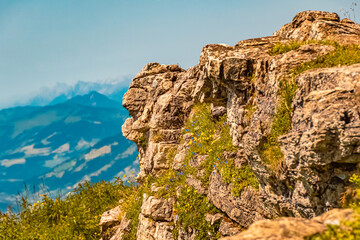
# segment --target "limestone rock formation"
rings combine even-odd
[[[233,159],[237,169],[249,165],[259,183],[259,190],[248,185],[239,196],[234,196],[231,191],[232,185],[222,181],[219,173],[212,173],[207,186],[197,179],[205,174],[202,163],[208,160],[208,155],[197,155],[188,162],[198,173],[187,176],[186,182],[224,214],[206,217],[211,224],[218,224],[221,236],[233,235],[250,226],[249,230],[232,239],[301,239],[304,235],[324,231],[327,217],[315,218],[339,205],[339,199],[350,177],[356,170],[360,161],[360,64],[310,70],[294,76],[294,68],[330,53],[336,47],[316,41],[331,39],[343,44],[360,44],[360,26],[347,19],[340,21],[338,14],[315,11],[306,11],[296,15],[292,22],[284,26],[272,36],[241,41],[234,46],[211,44],[203,48],[198,65],[185,70],[175,65],[147,64],[133,80],[123,100],[123,104],[130,114],[122,128],[124,136],[136,143],[139,149],[140,169],[138,180],[141,184],[150,176],[156,178],[162,176],[169,168],[179,172],[186,159],[187,146],[192,135],[183,133],[184,123],[188,118],[195,103],[202,102],[211,104],[211,114],[214,120],[226,114],[233,145],[238,150],[223,153],[224,159]],[[157,197],[155,191],[144,197],[137,232],[137,239],[175,239],[174,230],[178,239],[194,239],[197,229],[176,229],[177,217],[173,210],[177,198],[163,199]],[[275,138],[282,155],[278,168],[274,170],[263,153],[263,145],[272,133],[274,121],[281,103],[284,79],[294,79],[297,89],[290,105],[284,106],[291,110],[290,129]],[[275,44],[286,44],[295,41],[311,40],[298,48],[281,54],[270,54]],[[265,220],[277,217],[297,217],[293,218],[279,218],[274,221]],[[268,230],[267,238],[258,238]],[[347,215],[348,211],[340,211],[339,216]],[[273,234],[277,234],[285,238],[272,238]],[[298,232],[297,226],[301,226],[302,234]]]
[[[102,214],[99,225],[100,225],[101,234],[102,236],[101,240],[112,240],[121,239],[124,234],[130,230],[129,228],[130,220],[125,217],[119,206]],[[121,221],[120,217],[122,217]]]
[[[314,218],[310,220],[302,218],[279,218],[271,221],[269,220],[265,220],[259,221],[251,225],[249,229],[237,235],[230,237],[222,238],[222,240],[289,240],[302,240],[306,237],[311,236],[315,234],[320,233],[326,230],[328,224],[333,225],[339,225],[341,221],[351,220],[353,216],[353,211],[348,209],[344,210],[335,209],[326,213],[321,216]]]

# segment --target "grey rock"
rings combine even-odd
[[[233,236],[240,233],[242,230],[242,228],[237,224],[231,220],[227,218],[223,218],[220,224],[219,230],[221,234],[223,237],[228,236]]]
[[[340,209],[335,209],[321,216],[310,220],[302,218],[279,218],[271,221],[269,220],[265,220],[259,221],[250,226],[249,229],[237,235],[230,237],[222,238],[222,240],[255,240],[259,239],[270,240],[302,240],[306,238],[315,234],[320,233],[328,229],[328,224],[338,225],[341,221],[345,221],[353,219],[353,211],[349,209],[339,210]]]
[[[211,202],[233,220],[246,229],[251,223],[265,218],[261,214],[263,210],[260,205],[258,192],[254,189],[250,187],[245,188],[239,197],[234,197],[231,192],[231,186],[221,181],[221,176],[218,174],[211,174],[209,190],[208,197]]]
[[[142,204],[142,208],[141,212],[144,217],[154,219],[152,220],[159,221],[171,221],[172,219],[172,213],[174,200],[172,199],[163,199],[157,198],[154,196],[147,197],[145,194],[144,199]]]

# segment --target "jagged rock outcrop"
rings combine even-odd
[[[324,231],[328,229],[327,225],[332,225],[336,226],[340,225],[340,221],[350,221],[353,217],[353,211],[348,209],[344,210],[338,209],[334,209],[318,217],[316,217],[310,220],[302,218],[279,218],[271,221],[269,220],[265,220],[259,221],[251,225],[249,229],[235,236],[231,237],[224,238],[221,240],[290,240],[302,240],[308,237]]]
[[[274,33],[274,36],[291,39],[300,40],[323,40],[329,38],[342,42],[347,43],[355,43],[359,44],[360,26],[352,21],[346,18],[340,21],[339,17],[336,13],[332,13],[316,11],[307,11],[296,15],[292,22],[283,26],[280,30]]]
[[[249,186],[238,197],[231,194],[231,185],[222,181],[218,173],[211,174],[208,187],[197,180],[195,175],[188,176],[186,184],[194,187],[199,194],[206,196],[210,202],[225,214],[217,220],[220,225],[220,232],[222,236],[234,235],[256,221],[263,220],[253,225],[246,233],[269,227],[274,227],[274,232],[280,231],[277,227],[280,223],[290,231],[294,224],[314,224],[314,231],[309,228],[310,233],[322,231],[325,221],[315,217],[331,209],[339,206],[339,199],[350,177],[356,170],[360,161],[360,110],[359,106],[360,72],[360,64],[306,71],[294,77],[292,72],[297,66],[325,55],[334,50],[334,46],[320,43],[315,41],[306,43],[297,49],[276,55],[270,54],[275,44],[280,43],[285,44],[295,40],[335,40],[343,44],[360,44],[360,26],[348,20],[340,20],[337,14],[317,11],[306,11],[296,15],[292,22],[284,26],[272,36],[241,41],[234,46],[219,44],[211,44],[204,47],[201,53],[199,64],[186,70],[174,65],[147,64],[132,82],[123,100],[124,107],[128,109],[131,117],[127,119],[122,129],[124,136],[136,143],[139,149],[140,169],[139,182],[143,182],[147,176],[159,177],[168,169],[180,170],[185,161],[187,145],[191,138],[189,134],[182,135],[184,124],[196,102],[204,102],[211,103],[213,119],[217,119],[226,113],[233,144],[237,148],[236,152],[223,154],[225,159],[234,159],[237,169],[249,164],[259,183],[259,191]],[[144,196],[143,205],[139,220],[137,239],[174,239],[173,233],[176,216],[172,209],[177,199],[164,199],[158,198],[154,196]],[[280,167],[275,171],[270,168],[261,151],[261,146],[272,130],[273,121],[281,101],[281,82],[292,77],[298,86],[292,102],[291,125],[291,129],[277,138],[283,157]],[[201,163],[207,160],[207,155],[199,155],[191,159],[189,164],[198,170],[197,175],[202,175]],[[178,239],[194,239],[196,229],[180,229],[178,231]],[[264,220],[283,216],[304,218],[279,219],[274,224]],[[261,239],[240,237],[235,239]],[[254,110],[250,112],[248,106],[252,106]]]
[[[100,225],[100,229],[102,237],[101,240],[112,240],[121,239],[123,235],[130,231],[129,226],[130,222],[131,221],[125,217],[127,216],[124,216],[124,212],[121,210],[119,206],[116,207],[102,214],[99,225]]]

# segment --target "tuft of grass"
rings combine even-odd
[[[358,63],[360,63],[360,47],[357,45],[341,45],[333,41],[332,44],[336,49],[325,55],[319,57],[312,61],[304,63],[297,67],[293,71],[293,75],[295,76],[305,71],[312,69],[322,68],[326,68],[340,66],[346,66]]]
[[[0,214],[0,239],[37,239],[41,240],[50,239],[100,239],[100,234],[99,223],[102,213],[118,205],[118,200],[122,197],[124,197],[121,193],[133,187],[124,185],[122,181],[118,179],[114,182],[107,182],[91,183],[87,182],[78,185],[76,189],[64,198],[59,197],[51,198],[47,195],[40,195],[41,199],[33,204],[29,202],[27,197],[23,197],[21,203],[21,209],[19,213],[9,212]]]
[[[220,170],[221,175],[224,182],[228,184],[232,184],[232,192],[233,196],[238,197],[241,193],[247,186],[251,186],[255,189],[259,189],[259,184],[254,174],[249,165],[242,166],[242,168],[240,169],[236,167],[234,161],[231,159],[224,163],[224,166],[221,167]]]
[[[257,109],[257,108],[255,100],[255,92],[253,96],[252,96],[248,102],[248,103],[245,107],[245,111],[244,118],[245,122],[249,122],[253,115]]]
[[[145,184],[141,186],[133,186],[129,188],[125,188],[120,194],[121,195],[120,199],[124,199],[123,200],[120,205],[120,207],[125,214],[124,215],[127,219],[131,220],[130,225],[130,232],[125,234],[123,237],[124,240],[131,240],[136,239],[137,229],[139,222],[139,216],[141,212],[141,208],[143,199],[143,195],[145,190],[145,188],[149,185]],[[123,216],[119,216],[120,219]]]
[[[294,40],[287,43],[276,43],[273,47],[269,52],[269,54],[273,56],[286,53],[290,51],[299,49],[302,45],[316,44],[329,45],[333,45],[337,44],[333,41],[329,40],[316,40],[298,41]]]
[[[283,160],[283,155],[281,151],[280,146],[278,142],[278,137],[288,132],[291,128],[291,122],[292,118],[291,115],[293,110],[292,105],[293,98],[298,87],[295,78],[290,78],[288,79],[283,79],[280,83],[280,97],[275,116],[273,117],[273,121],[269,135],[262,142],[259,147],[260,154],[264,160],[270,167],[273,172],[277,172],[280,168],[281,163]]]
[[[139,141],[139,143],[141,147],[144,151],[146,151],[148,142],[148,139],[145,133],[143,133],[140,138]]]
[[[170,164],[173,163],[174,157],[175,157],[177,153],[177,148],[175,147],[173,147],[169,149],[166,154],[166,158]]]
[[[204,219],[205,214],[214,214],[220,211],[212,204],[208,202],[207,197],[199,194],[197,192],[193,187],[184,185],[186,186],[182,189],[176,205],[173,210],[176,216],[178,216],[177,225],[174,229],[173,234],[175,240],[178,236],[178,231],[179,227],[185,230],[190,228],[196,230],[195,240],[205,239],[216,239],[220,238],[219,227],[219,223],[212,225]]]
[[[158,143],[162,141],[164,137],[163,134],[162,134],[159,132],[157,133],[152,137],[152,141],[156,143]]]
[[[276,43],[270,51],[269,54],[273,56],[275,55],[282,54],[288,52],[292,50],[296,50],[296,49],[300,48],[301,45],[305,44],[305,42],[293,41],[290,42],[285,44],[281,43]]]

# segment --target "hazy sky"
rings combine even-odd
[[[134,76],[147,62],[159,62],[163,64],[180,64],[184,69],[197,64],[202,47],[209,43],[224,43],[232,45],[244,39],[270,35],[286,23],[290,22],[297,12],[305,10],[321,10],[338,12],[342,8],[349,9],[353,0],[208,0],[65,0],[0,0],[0,106],[14,100],[30,94],[44,86],[51,87],[57,82],[74,83],[79,80],[86,81],[112,80],[121,79],[127,75]]]

